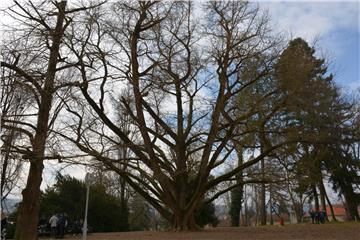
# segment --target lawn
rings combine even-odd
[[[197,232],[186,232],[182,233],[176,232],[161,232],[153,231],[133,232],[111,233],[93,233],[88,236],[88,240],[236,240],[269,240],[273,239],[280,240],[289,240],[287,239],[299,240],[360,240],[360,224],[352,223],[341,223],[337,224],[313,225],[309,224],[287,225],[283,227],[277,226],[251,227],[231,228],[224,227],[220,228],[209,229]],[[80,239],[80,237],[71,237],[69,236],[65,239]]]

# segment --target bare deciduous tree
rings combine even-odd
[[[15,239],[37,239],[37,230],[40,188],[45,159],[59,159],[57,155],[49,154],[48,145],[50,130],[53,126],[63,104],[55,99],[57,94],[66,95],[66,90],[62,90],[70,85],[73,79],[69,78],[69,69],[75,66],[77,62],[73,62],[65,56],[66,52],[61,47],[67,27],[72,23],[75,15],[88,8],[82,6],[71,9],[66,9],[67,2],[63,0],[59,2],[30,2],[23,4],[16,1],[6,12],[16,22],[7,29],[8,36],[13,35],[11,41],[17,43],[4,46],[4,51],[8,58],[1,62],[1,68],[9,70],[9,74],[14,75],[19,85],[30,93],[34,103],[27,108],[25,114],[27,118],[17,122],[17,126],[12,126],[10,119],[2,119],[2,127],[10,130],[17,134],[24,134],[28,138],[10,148],[23,156],[21,157],[29,161],[30,167],[26,187],[22,192],[22,202],[20,206],[16,227]]]
[[[207,196],[212,201],[222,193],[230,190],[232,186],[217,192],[212,191],[220,184],[227,181],[231,182],[240,171],[257,163],[283,143],[267,144],[259,155],[226,171],[222,167],[230,162],[236,146],[231,141],[236,135],[240,140],[250,134],[261,131],[260,127],[249,127],[244,123],[256,115],[262,102],[268,101],[275,93],[275,88],[269,88],[259,93],[250,105],[235,114],[234,98],[248,89],[259,81],[273,81],[268,76],[277,53],[276,42],[269,34],[268,19],[251,3],[235,2],[210,2],[205,9],[207,16],[204,25],[195,24],[192,3],[176,2],[124,2],[111,4],[112,14],[105,16],[100,13],[93,20],[88,22],[82,40],[72,46],[72,51],[80,65],[78,74],[83,79],[80,88],[83,98],[76,91],[77,102],[83,103],[79,109],[73,104],[67,109],[74,116],[73,121],[67,123],[69,132],[59,134],[85,152],[93,156],[117,173],[171,223],[173,228],[179,230],[196,229],[194,213]],[[122,88],[124,83],[131,88],[133,107],[126,98],[121,98],[121,103],[138,134],[137,139],[132,140],[117,123],[113,113],[119,111],[108,104],[113,95]],[[99,143],[103,141],[128,147],[131,152],[129,156],[119,160],[111,148]],[[274,107],[263,112],[263,118],[257,120],[264,125],[278,109]],[[245,65],[253,66],[252,71],[243,71]],[[240,124],[245,124],[241,131],[235,131]],[[120,141],[112,138],[111,134],[116,134]],[[126,164],[126,171],[118,167]],[[262,139],[267,138],[266,134],[262,134]],[[262,64],[247,64],[258,62]]]
[[[3,144],[1,147],[1,200],[2,207],[5,200],[12,191],[17,185],[20,175],[22,166],[21,155],[12,149],[15,141],[21,141],[21,134],[15,130],[22,118],[22,114],[26,106],[29,106],[29,95],[24,88],[21,87],[15,76],[11,75],[6,69],[2,69],[1,90],[1,118],[2,138]],[[3,56],[5,58],[4,53]]]

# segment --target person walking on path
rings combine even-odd
[[[49,222],[51,229],[51,237],[54,237],[55,238],[57,234],[57,227],[59,219],[58,218],[55,213],[49,220]]]

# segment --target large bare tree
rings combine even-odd
[[[63,105],[62,101],[57,100],[57,95],[66,96],[67,87],[71,85],[72,79],[69,74],[72,67],[77,65],[66,55],[66,51],[61,47],[67,27],[72,24],[76,14],[88,8],[80,5],[70,9],[66,9],[67,1],[49,1],[20,3],[16,1],[6,12],[13,20],[6,30],[6,40],[3,45],[3,53],[6,57],[1,63],[1,67],[16,78],[16,83],[28,92],[31,96],[33,104],[27,107],[23,115],[27,117],[17,122],[2,115],[2,128],[8,129],[15,134],[22,134],[28,138],[21,141],[16,141],[8,147],[11,151],[22,155],[23,159],[28,160],[30,167],[25,189],[22,192],[22,202],[19,209],[16,227],[15,239],[37,239],[37,232],[40,189],[45,159],[59,159],[59,155],[51,153],[50,132]]]
[[[255,5],[238,1],[208,3],[201,12],[205,17],[202,23],[193,12],[195,8],[191,2],[161,2],[141,1],[110,4],[111,13],[105,14],[99,12],[86,23],[83,36],[75,42],[69,37],[68,45],[79,64],[77,75],[81,76],[80,91],[73,90],[74,101],[66,105],[73,118],[66,121],[67,130],[58,134],[117,173],[168,220],[174,229],[187,230],[196,228],[194,213],[206,198],[211,201],[234,187],[231,183],[226,189],[218,189],[219,184],[226,182],[232,183],[238,173],[258,162],[283,143],[266,141],[268,136],[277,132],[266,125],[276,114],[280,107],[263,105],[276,94],[275,84],[267,84],[261,91],[253,92],[255,98],[238,108],[234,99],[245,92],[251,99],[252,86],[261,82],[271,82],[272,67],[277,55],[277,42],[268,28],[268,18]],[[238,165],[233,165],[236,146],[232,140],[236,137],[239,144],[253,134],[266,143],[261,146],[262,151]],[[133,122],[132,128],[138,135],[132,140],[116,121],[116,110],[110,103],[125,85],[131,89],[132,99],[121,97],[119,103]],[[132,152],[124,158],[119,159],[113,146],[125,146]],[[256,143],[249,147],[255,152],[261,147]],[[253,124],[247,124],[252,119]]]

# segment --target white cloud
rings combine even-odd
[[[354,66],[350,64],[355,61],[353,55],[351,60],[346,58],[344,55],[349,53],[349,51],[357,51],[357,57],[360,58],[359,46],[353,45],[360,40],[360,1],[329,1],[289,1],[285,2],[273,1],[271,2],[260,2],[260,7],[269,10],[269,14],[272,20],[273,29],[277,32],[283,32],[291,38],[300,37],[312,44],[314,40],[318,40],[316,47],[318,54],[329,60],[333,65],[334,70],[338,76],[337,80],[340,80],[341,85],[347,86],[354,88],[360,84],[359,73],[354,75],[349,73],[354,71]]]
[[[359,16],[359,2],[261,2],[260,6],[268,9],[273,22],[274,28],[279,31],[286,31],[291,33],[295,37],[302,37],[311,42],[318,35],[323,36],[335,29],[348,29],[360,31]]]

